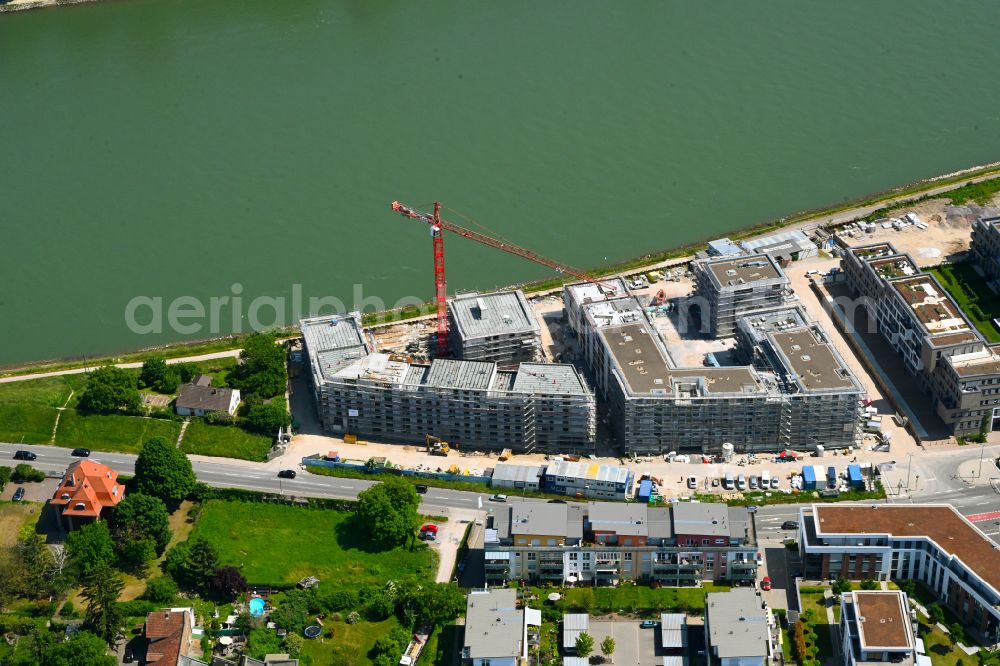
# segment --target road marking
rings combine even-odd
[[[1000,518],[1000,511],[994,511],[990,512],[976,514],[972,514],[965,517],[971,522],[979,522],[994,519]]]

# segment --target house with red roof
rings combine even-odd
[[[118,482],[118,473],[106,465],[90,460],[81,460],[70,464],[50,503],[57,507],[64,522],[66,529],[71,530],[82,524],[99,520],[104,510],[116,506],[121,500],[124,494],[124,486]]]
[[[147,615],[143,630],[146,646],[143,664],[154,664],[158,666],[178,666],[182,657],[186,657],[192,646],[192,636],[194,627],[193,614],[191,608],[171,608],[154,611]]]

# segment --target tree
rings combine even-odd
[[[123,578],[108,565],[104,564],[92,570],[83,587],[81,595],[88,603],[84,624],[108,644],[113,644],[120,630],[124,625],[125,619],[117,602],[124,586]]]
[[[860,584],[860,588],[863,590],[875,590],[880,588],[878,582],[872,579],[863,579]]]
[[[298,634],[294,633],[287,633],[283,641],[283,645],[284,649],[292,659],[298,659],[304,642],[302,637]]]
[[[208,590],[219,599],[232,600],[247,590],[248,584],[246,579],[237,567],[233,566],[225,566],[215,570],[214,574],[208,583]]]
[[[45,472],[34,468],[30,465],[22,463],[16,465],[10,477],[15,483],[30,482],[40,482],[45,480]],[[10,469],[5,467],[3,469]]]
[[[118,663],[115,657],[107,655],[107,647],[100,637],[88,631],[81,630],[76,632],[65,642],[53,644],[42,659],[42,666],[114,666]]]
[[[4,466],[0,466],[0,491],[2,491],[6,484],[11,478],[11,468]]]
[[[837,595],[842,594],[851,591],[852,587],[850,581],[844,578],[839,578],[832,584],[832,592]]]
[[[377,548],[387,550],[404,544],[407,539],[412,537],[418,524],[417,506],[419,505],[419,498],[412,484],[398,478],[394,478],[378,484],[360,493],[358,497],[357,522],[359,530],[365,536],[368,543]]]
[[[169,442],[161,438],[152,438],[145,443],[135,463],[135,483],[137,492],[160,498],[169,506],[177,506],[191,491],[197,481],[190,461],[184,453],[177,448],[173,442]]]
[[[162,357],[155,357],[146,360],[143,364],[139,379],[140,384],[145,387],[152,388],[161,393],[174,393],[181,381],[181,373],[176,367],[168,366]]]
[[[197,537],[191,543],[187,559],[187,575],[193,586],[199,589],[205,589],[218,568],[218,555],[214,546],[204,537]]]
[[[23,578],[24,577],[22,590],[36,598],[45,594],[50,588],[50,583],[54,568],[54,558],[42,535],[33,532],[17,542],[14,551],[15,556],[20,561]]]
[[[410,639],[410,633],[403,627],[397,626],[387,635],[380,636],[376,641],[372,649],[369,653],[370,660],[377,666],[396,666],[399,660],[399,656],[406,647]]]
[[[178,594],[178,585],[172,578],[165,576],[161,576],[147,581],[143,598],[156,603],[164,605],[168,605],[172,604]]]
[[[164,572],[179,584],[191,586],[191,582],[189,578],[188,565],[188,560],[190,553],[190,543],[186,541],[178,543],[168,551],[161,566]]]
[[[465,598],[461,591],[456,585],[447,583],[425,585],[410,590],[400,596],[399,603],[404,613],[410,613],[414,620],[434,626],[440,626],[451,622],[465,610]]]
[[[300,590],[294,590],[287,593],[283,601],[271,612],[270,619],[278,626],[291,633],[300,633],[310,622],[310,603],[312,596],[311,592]]]
[[[588,632],[582,632],[577,638],[575,643],[576,653],[577,657],[585,658],[589,657],[592,653],[594,645],[593,637]]]
[[[69,534],[66,540],[66,549],[74,571],[82,578],[88,578],[93,571],[110,565],[115,559],[114,543],[106,522],[98,521],[93,523],[87,524]]]
[[[115,508],[111,518],[111,528],[119,539],[134,539],[138,537],[147,537],[153,540],[157,554],[162,553],[171,538],[171,531],[169,525],[169,513],[163,499],[137,492],[128,494]]]
[[[89,375],[86,386],[80,396],[78,403],[79,408],[85,411],[97,412],[128,411],[137,411],[141,403],[141,398],[137,388],[137,378],[135,374],[129,371],[112,366],[105,366],[95,370]]]
[[[275,343],[275,337],[269,334],[253,333],[245,338],[240,356],[241,362],[230,375],[230,383],[245,394],[254,394],[263,398],[275,397],[285,391],[287,374],[285,363],[285,353],[283,348]]]
[[[600,646],[602,655],[613,662],[613,656],[616,646],[614,638],[609,636],[602,641]]]
[[[288,427],[292,421],[285,406],[285,400],[276,398],[272,402],[257,404],[250,408],[246,416],[246,422],[252,429],[265,434],[275,434],[279,428]]]
[[[944,612],[941,606],[937,602],[927,605],[927,608],[928,615],[931,621],[936,624],[941,624],[944,620]]]
[[[265,655],[280,652],[282,643],[275,630],[264,628],[258,628],[251,631],[247,637],[246,650],[247,654],[257,659],[263,659]]]

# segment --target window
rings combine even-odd
[[[532,561],[536,560],[536,553],[530,552],[527,555],[528,561]]]
[[[633,553],[631,552],[625,552],[624,557],[625,561],[631,561],[633,558]]]

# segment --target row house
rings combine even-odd
[[[487,582],[492,585],[503,584],[511,579],[544,583],[613,586],[629,581],[677,586],[698,586],[704,581],[724,581],[736,584],[752,584],[756,577],[759,560],[751,517],[746,508],[707,503],[678,503],[668,507],[602,502],[559,504],[515,501],[497,510],[487,525],[484,553]]]

